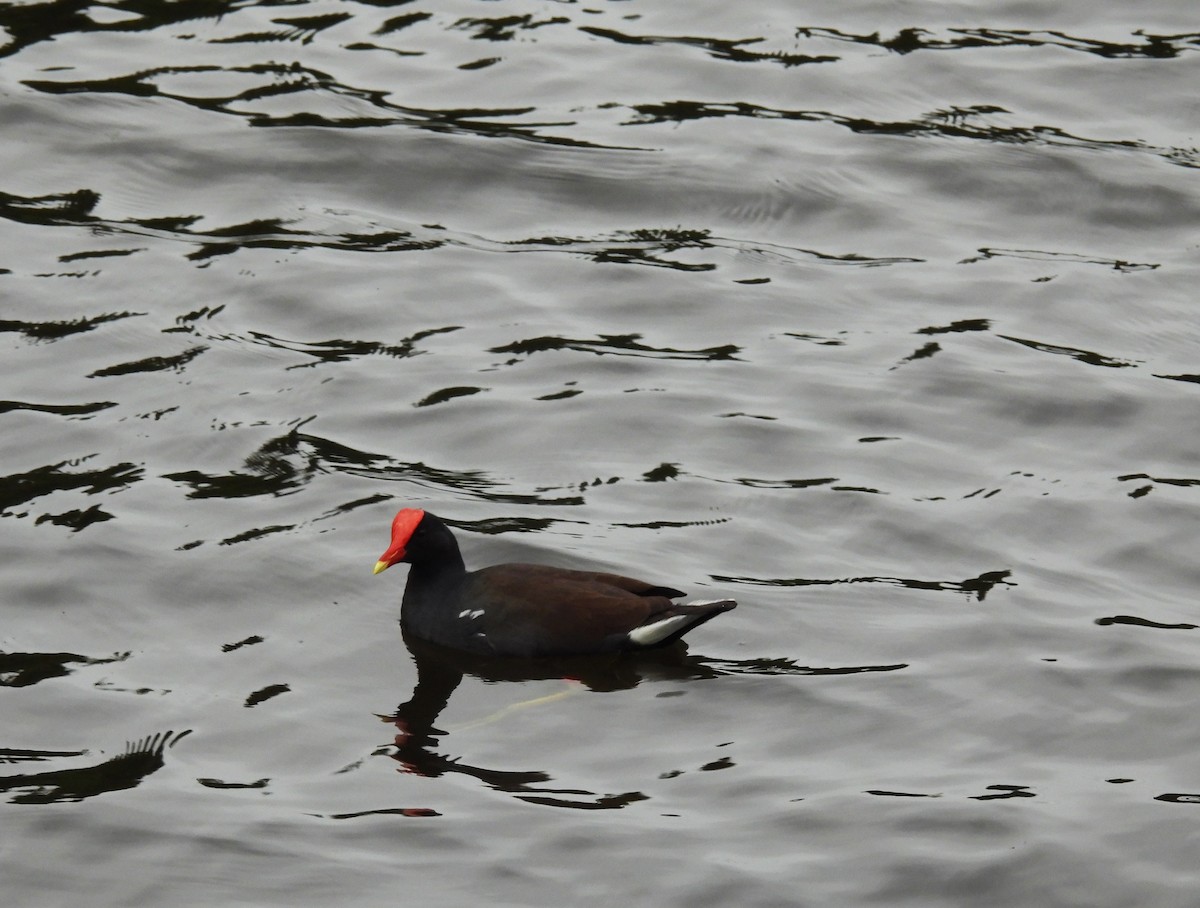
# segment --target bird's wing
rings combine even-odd
[[[576,652],[599,652],[619,648],[630,631],[673,606],[669,598],[650,584],[610,574],[562,570],[543,566],[514,564],[487,568],[474,574],[469,597],[481,613],[478,617],[480,630],[497,650],[528,655],[545,655]]]

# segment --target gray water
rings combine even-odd
[[[1194,906],[1200,876],[1200,615],[1196,606],[1197,414],[1200,34],[1191,4],[541,2],[84,2],[0,3],[0,346],[0,609],[0,879],[6,904],[29,906],[627,905],[682,906]],[[454,525],[470,566],[516,559],[611,569],[741,604],[672,651],[638,659],[510,667],[459,662],[406,645],[396,624],[404,569],[370,575],[400,506],[429,507]]]

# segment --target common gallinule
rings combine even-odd
[[[421,509],[402,508],[393,520],[391,544],[375,565],[374,574],[402,561],[411,565],[401,608],[401,624],[410,634],[442,645],[471,652],[503,656],[560,656],[647,649],[669,645],[697,626],[737,605],[733,599],[676,604],[670,600],[685,595],[677,590],[613,574],[513,563],[467,571],[454,535],[438,517]]]

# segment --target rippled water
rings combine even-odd
[[[1194,123],[1200,37],[1190,5],[598,2],[56,2],[0,3],[0,336],[5,364],[0,409],[2,876],[6,900],[21,905],[470,905],[1194,905],[1200,817],[1200,623],[1196,550],[1200,152]],[[690,647],[646,657],[513,666],[454,659],[403,642],[396,621],[403,572],[370,576],[396,508],[428,505],[455,525],[470,565],[516,559],[606,567],[742,605],[691,636]]]

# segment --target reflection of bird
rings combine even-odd
[[[10,791],[14,789],[33,789],[12,798],[12,803],[44,804],[62,801],[78,801],[101,794],[135,787],[147,776],[164,766],[163,751],[191,732],[185,731],[178,734],[168,731],[128,744],[124,752],[93,766],[0,777],[0,791]]]
[[[405,634],[404,639],[415,661],[418,679],[410,699],[390,714],[378,717],[396,729],[392,747],[380,748],[375,755],[391,757],[403,772],[433,778],[449,774],[470,775],[498,791],[509,792],[521,800],[542,805],[594,810],[619,809],[648,797],[638,790],[612,795],[554,784],[554,777],[543,770],[496,770],[445,752],[447,732],[434,725],[465,675],[489,682],[521,683],[551,679],[570,679],[570,687],[545,696],[524,700],[465,727],[470,727],[505,718],[515,709],[547,704],[579,689],[608,692],[633,688],[644,680],[700,681],[718,677],[698,657],[687,656],[685,643],[626,656],[621,654],[572,656],[536,660],[488,656],[456,651]]]
[[[678,590],[608,573],[578,571],[531,564],[504,564],[468,572],[452,532],[437,516],[418,509],[402,509],[393,520],[391,544],[374,567],[377,573],[400,561],[411,565],[401,609],[401,624],[415,636],[463,651],[505,656],[537,656],[570,655],[646,649],[670,645],[696,626],[737,605],[731,600],[675,604],[671,600],[684,594]]]
[[[500,791],[506,791],[526,802],[579,809],[616,809],[646,798],[646,794],[635,791],[610,796],[584,790],[550,787],[554,777],[542,770],[515,771],[490,769],[447,752],[449,734],[464,727],[440,729],[437,721],[465,676],[488,684],[509,683],[520,685],[552,679],[570,680],[570,688],[513,704],[466,727],[509,717],[514,709],[544,705],[577,690],[605,693],[628,690],[646,683],[670,683],[676,694],[682,693],[692,684],[726,676],[831,675],[898,671],[907,668],[906,664],[810,667],[782,658],[717,659],[688,655],[685,642],[630,654],[575,655],[543,659],[509,658],[453,650],[404,633],[404,641],[414,660],[417,678],[411,697],[389,714],[378,717],[397,730],[391,745],[374,752],[395,760],[404,772],[433,778],[453,773],[471,776]]]

